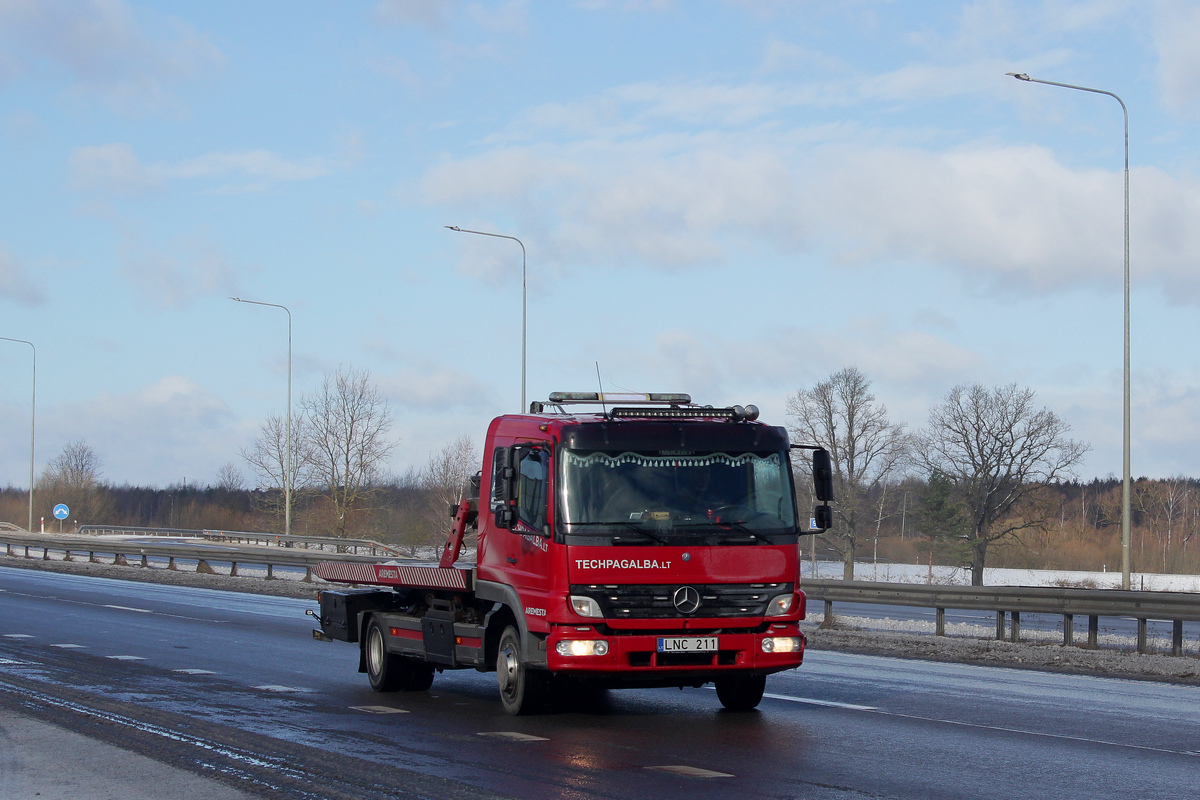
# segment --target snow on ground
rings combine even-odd
[[[984,574],[984,584],[991,586],[1054,586],[1103,589],[1121,589],[1121,572],[1092,572],[1084,571],[987,568]],[[856,580],[869,581],[947,585],[970,585],[970,571],[964,568],[911,564],[856,562],[854,574]],[[1153,591],[1200,592],[1200,576],[1147,573],[1131,573],[1131,587],[1138,590]],[[840,579],[844,573],[841,561],[817,561],[815,576],[812,570],[812,561],[804,560],[802,567],[802,578]]]

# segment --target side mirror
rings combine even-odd
[[[814,485],[814,492],[817,499],[825,503],[834,499],[833,488],[833,471],[829,452],[822,448],[818,448],[813,451],[812,464],[812,470]]]
[[[822,531],[829,530],[833,524],[833,516],[831,507],[828,505],[821,505],[814,508],[814,518],[817,529]]]
[[[516,491],[515,468],[513,462],[514,448],[496,448],[494,453],[491,507],[494,515],[494,523],[497,528],[511,529],[516,517]]]

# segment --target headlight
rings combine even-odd
[[[604,656],[608,654],[609,648],[607,641],[601,640],[564,640],[556,643],[555,649],[559,656]]]
[[[598,618],[603,617],[603,613],[598,603],[590,597],[582,596],[571,596],[570,599],[571,606],[575,613],[584,617],[594,617]]]
[[[795,595],[791,593],[777,596],[767,604],[766,616],[780,616],[787,615],[793,608],[795,601]]]
[[[761,646],[763,653],[782,653],[797,652],[801,650],[801,641],[799,637],[767,637],[762,640]]]

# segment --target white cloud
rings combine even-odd
[[[222,65],[225,57],[206,36],[179,19],[168,19],[156,25],[157,30],[148,34],[128,5],[120,0],[14,0],[0,4],[0,43],[6,53],[5,64],[0,65],[0,79],[32,75],[65,73],[77,94],[101,96],[110,106],[122,110],[154,110],[175,105],[167,87],[170,82],[193,78]]]
[[[1122,178],[1120,170],[1071,168],[1042,147],[977,145],[946,151],[877,144],[874,132],[841,127],[785,127],[780,124],[746,124],[778,102],[802,102],[803,93],[759,87],[693,87],[671,99],[671,87],[640,84],[609,93],[576,109],[540,107],[524,119],[520,147],[504,140],[483,153],[434,165],[420,183],[424,199],[457,215],[491,216],[500,207],[539,243],[543,264],[644,264],[669,270],[719,261],[745,240],[766,241],[782,252],[813,252],[843,263],[915,261],[950,270],[977,284],[1046,293],[1082,284],[1112,286],[1122,264]],[[1200,182],[1147,167],[1132,171],[1132,257],[1143,286],[1152,285],[1185,302],[1200,302],[1200,229],[1193,223],[1200,208]],[[722,120],[742,129],[640,134],[640,121],[653,116],[675,121]],[[915,85],[905,80],[862,89],[899,97]],[[562,120],[589,118],[605,121],[597,131],[564,127]],[[909,78],[919,84],[937,77],[918,72]]]
[[[674,9],[677,5],[677,0],[576,0],[575,7],[585,11],[604,11],[615,8],[623,12],[631,12],[638,13],[647,11],[656,12],[664,12]]]
[[[1195,114],[1199,109],[1197,104],[1200,99],[1200,7],[1194,3],[1177,0],[1162,0],[1154,6],[1154,38],[1159,57],[1158,72],[1164,98],[1168,106],[1177,111]]]
[[[398,413],[403,418],[409,412],[422,413],[452,409],[477,409],[488,405],[489,389],[472,375],[460,369],[431,361],[423,362],[386,375],[377,376],[380,389],[398,406]]]
[[[162,170],[141,164],[130,145],[123,143],[113,143],[104,145],[75,147],[71,152],[69,162],[75,188],[99,191],[104,193],[122,195],[135,195],[165,187]]]
[[[377,18],[386,23],[400,25],[415,25],[438,31],[447,24],[452,12],[452,3],[448,0],[381,0],[376,4],[375,11]]]
[[[189,482],[209,480],[221,465],[235,459],[238,449],[248,436],[223,401],[184,376],[168,376],[128,394],[101,393],[84,402],[38,409],[40,461],[49,461],[67,441],[83,440],[92,446],[104,463],[104,473],[139,485],[164,486],[187,478]]]
[[[264,149],[237,152],[223,151],[209,153],[173,164],[144,164],[127,143],[111,143],[103,145],[75,147],[69,156],[74,188],[118,195],[137,195],[164,188],[170,180],[225,181],[214,191],[259,191],[274,183],[311,180],[329,175],[339,163],[323,157],[291,159]]]
[[[505,0],[493,8],[489,8],[483,4],[478,2],[467,4],[467,15],[477,24],[488,30],[499,33],[526,34],[528,26],[528,0]]]
[[[286,181],[309,180],[327,175],[331,170],[328,162],[321,158],[310,158],[298,161],[289,160],[270,151],[260,150],[237,152],[215,152],[181,162],[164,170],[168,176],[182,178],[201,178],[224,177],[232,175],[271,181]]]
[[[407,87],[414,88],[421,84],[421,80],[409,61],[395,56],[389,55],[368,59],[366,63],[368,67],[385,76]]]
[[[175,247],[172,254],[145,250],[139,245],[128,245],[123,248],[124,273],[140,291],[160,308],[182,308],[201,297],[212,296],[229,296],[236,293],[236,274],[224,255],[211,245],[204,242],[186,242]]]
[[[7,249],[0,245],[0,297],[9,299],[27,305],[36,305],[45,302],[46,297],[42,289],[29,279],[23,266]]]

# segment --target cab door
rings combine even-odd
[[[533,629],[544,629],[549,599],[553,554],[557,549],[552,540],[550,524],[549,503],[551,480],[551,449],[547,442],[517,445],[513,453],[514,479],[516,483],[514,516],[506,543],[506,559],[509,572],[525,607],[526,621]]]

